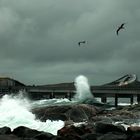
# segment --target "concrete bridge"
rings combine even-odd
[[[130,99],[130,103],[133,104],[134,98],[135,97],[137,97],[137,102],[140,103],[140,83],[135,75],[125,75],[119,79],[110,83],[105,84],[100,86],[91,86],[90,89],[95,98],[101,98],[101,101],[105,103],[106,103],[108,98],[112,96],[115,100],[115,106],[119,105],[118,104],[118,99],[121,98],[128,98]],[[38,99],[43,99],[62,98],[67,98],[71,100],[72,97],[76,94],[76,90],[74,84],[75,83],[64,83],[51,85],[33,86],[26,86],[22,84],[21,85],[19,81],[18,84],[19,85],[5,86],[0,86],[0,91],[1,95],[6,94],[19,92],[17,91],[21,90],[25,91],[25,92],[29,98],[37,100]]]

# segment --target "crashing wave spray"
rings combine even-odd
[[[75,79],[76,94],[74,98],[75,99],[79,101],[83,101],[87,99],[91,99],[95,97],[91,94],[90,89],[90,87],[88,81],[88,80],[85,76],[81,75],[79,76]]]
[[[75,100],[78,102],[86,104],[93,104],[98,106],[102,106],[104,105],[103,103],[96,100],[90,90],[90,86],[89,85],[88,80],[85,76],[81,75],[79,76],[75,79],[76,94],[74,97],[74,101]]]
[[[29,128],[38,130],[39,131],[49,132],[55,135],[57,134],[57,130],[61,129],[64,125],[64,122],[62,121],[54,121],[48,120],[45,122],[41,122],[41,121],[36,119],[35,115],[30,111],[32,107],[30,102],[27,99],[20,96],[17,96],[13,97],[8,95],[4,95],[0,100],[0,115],[1,113],[0,122],[0,127],[8,126],[9,127],[13,130],[15,128],[19,126],[25,126]]]

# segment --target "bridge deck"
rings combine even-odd
[[[3,94],[18,92],[19,90],[23,90],[27,92],[30,97],[34,99],[47,98],[67,98],[71,99],[76,93],[76,91],[75,87],[58,87],[60,88],[54,87],[46,87],[30,86],[27,86],[23,87],[9,87],[11,88],[4,87],[0,87],[0,93]],[[99,87],[95,86],[97,87],[91,87],[91,92],[94,96],[95,97],[101,98],[102,103],[107,101],[107,98],[111,97],[115,98],[115,106],[119,105],[118,104],[118,98],[130,98],[130,103],[133,104],[133,100],[136,95],[137,99],[137,102],[140,103],[140,87],[130,88],[131,87]]]

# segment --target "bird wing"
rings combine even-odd
[[[123,28],[125,24],[124,22],[121,26]]]
[[[121,29],[124,29],[124,25],[127,23],[122,23],[120,27],[119,26],[116,32],[117,36],[119,32]]]
[[[119,27],[116,32],[118,36],[118,34],[120,29],[120,27]]]
[[[79,47],[81,43],[82,42],[78,42]]]

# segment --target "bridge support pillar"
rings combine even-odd
[[[115,107],[119,106],[118,105],[118,94],[115,94]]]
[[[68,98],[71,102],[71,97],[72,99],[71,94],[69,91],[68,96]]]
[[[133,95],[130,97],[130,102],[132,106],[134,100]]]
[[[65,96],[65,98],[69,98],[67,99],[71,100],[71,96],[70,92],[67,92]]]
[[[101,102],[106,103],[107,102],[107,98],[105,97],[101,97]]]
[[[140,103],[140,94],[137,94],[137,101],[139,105]]]
[[[54,97],[54,93],[52,91],[50,94],[50,99],[53,99]]]
[[[70,92],[66,93],[65,98],[68,98],[69,97],[69,93]]]

